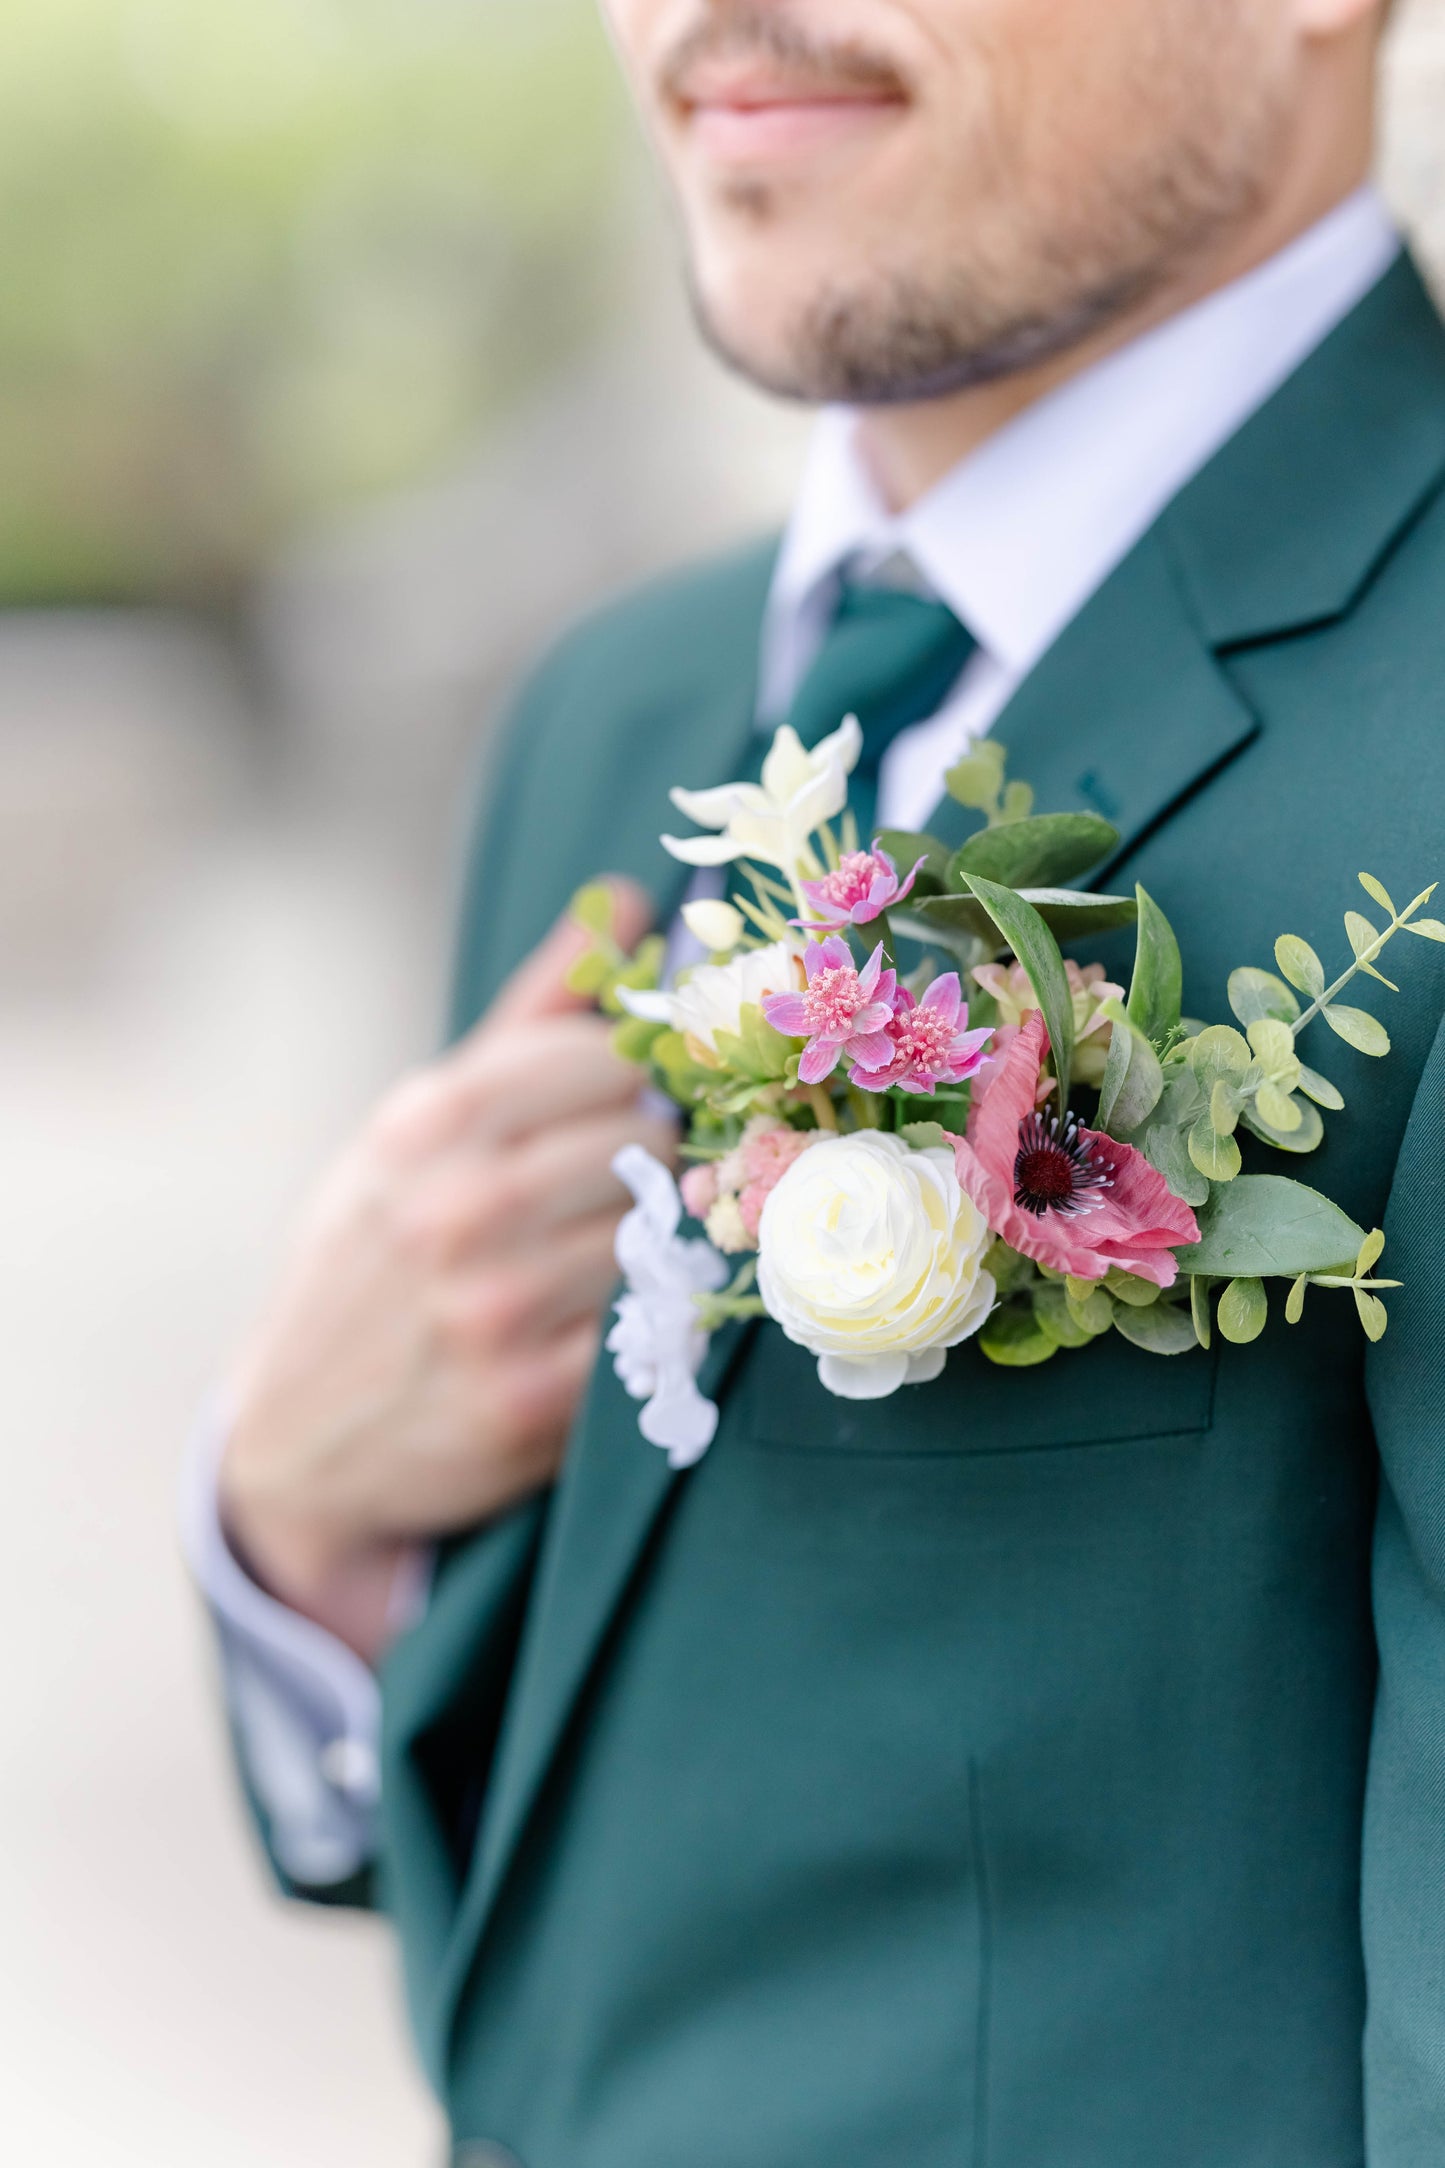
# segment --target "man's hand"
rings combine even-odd
[[[241,1370],[235,1419],[221,1466],[222,1517],[242,1556],[272,1591],[374,1659],[387,1641],[390,1592],[409,1545],[477,1522],[549,1482],[597,1352],[603,1307],[616,1277],[612,1238],[627,1201],[609,1166],[614,1152],[631,1140],[669,1158],[676,1142],[668,1122],[641,1111],[637,1074],[610,1051],[608,1025],[566,990],[565,976],[587,937],[564,920],[522,965],[473,1032],[445,1057],[399,1084],[324,1182],[305,1220],[278,1296]],[[631,946],[650,916],[640,890],[617,883],[618,939]]]

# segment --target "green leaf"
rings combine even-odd
[[[1321,1012],[1328,1025],[1344,1040],[1362,1054],[1374,1057],[1383,1057],[1389,1053],[1391,1041],[1385,1028],[1370,1012],[1332,1003]]]
[[[1134,970],[1127,1003],[1129,1016],[1144,1037],[1157,1046],[1179,1025],[1182,999],[1182,965],[1177,940],[1167,918],[1142,886],[1136,886],[1138,929]]]
[[[1214,1127],[1210,1114],[1206,1111],[1189,1132],[1187,1143],[1189,1156],[1196,1169],[1212,1183],[1230,1183],[1239,1175],[1242,1162],[1239,1146],[1232,1136],[1220,1134]]]
[[[591,950],[576,958],[565,974],[565,985],[569,991],[586,998],[597,997],[611,982],[614,975],[613,966],[601,951]]]
[[[1300,1063],[1299,1089],[1320,1105],[1331,1111],[1341,1111],[1345,1104],[1343,1097],[1332,1083],[1311,1067]]]
[[[1107,821],[1088,813],[1061,813],[1022,819],[979,831],[954,853],[947,870],[947,886],[962,891],[968,873],[1015,888],[1066,883],[1106,858],[1118,843],[1118,831]]]
[[[1045,1333],[1036,1318],[1031,1304],[1026,1308],[1015,1302],[995,1309],[978,1335],[978,1344],[988,1359],[1003,1367],[1031,1367],[1050,1359],[1057,1353],[1059,1344]]]
[[[1040,888],[1020,890],[1025,901],[1032,905],[1062,945],[1082,940],[1130,923],[1136,915],[1135,899],[1082,891]],[[1000,947],[993,919],[972,895],[943,895],[924,898],[890,914],[894,926],[920,942],[960,935],[971,936],[987,944],[992,953]]]
[[[1295,1051],[1294,1034],[1287,1023],[1273,1018],[1263,1018],[1250,1023],[1247,1032],[1249,1046],[1261,1064],[1268,1080],[1287,1093],[1296,1088],[1300,1066]]]
[[[1385,1249],[1385,1236],[1382,1230],[1377,1228],[1370,1231],[1361,1245],[1356,1261],[1355,1272],[1358,1278],[1366,1278]]]
[[[1223,1137],[1232,1137],[1238,1124],[1241,1107],[1238,1095],[1226,1079],[1220,1077],[1214,1082],[1209,1105],[1209,1119],[1216,1134]]]
[[[1281,973],[1294,986],[1316,998],[1323,992],[1325,984],[1324,969],[1317,954],[1309,944],[1297,936],[1283,934],[1275,943],[1275,957]]]
[[[1210,1298],[1210,1282],[1205,1275],[1191,1275],[1188,1279],[1192,1320],[1198,1344],[1207,1349],[1211,1346],[1212,1328]]]
[[[1315,1190],[1284,1176],[1242,1174],[1235,1182],[1213,1193],[1199,1214],[1200,1241],[1175,1253],[1181,1270],[1224,1278],[1324,1272],[1357,1255],[1365,1234],[1343,1211]]]
[[[1253,1111],[1257,1120],[1263,1127],[1285,1135],[1291,1135],[1303,1126],[1306,1118],[1302,1104],[1273,1083],[1265,1082],[1260,1085],[1255,1096]]]
[[[1408,921],[1405,929],[1435,942],[1445,942],[1445,923],[1433,918]]]
[[[1343,917],[1348,940],[1357,960],[1373,948],[1380,938],[1380,930],[1360,913],[1349,911]]]
[[[1204,1204],[1211,1194],[1209,1180],[1194,1165],[1187,1146],[1188,1131],[1169,1119],[1157,1119],[1148,1124],[1139,1145],[1148,1160],[1164,1178],[1172,1193],[1186,1203],[1196,1208]],[[1161,1113],[1171,1097],[1170,1085],[1166,1084],[1164,1099],[1161,1103]],[[1197,1096],[1192,1075],[1187,1081]]]
[[[997,804],[1004,778],[1006,758],[1005,749],[994,740],[981,740],[945,773],[944,781],[946,790],[956,801],[974,810],[991,812]]]
[[[781,1080],[786,1074],[790,1055],[796,1055],[797,1049],[767,1022],[759,1005],[751,1002],[740,1009],[738,1033],[714,1032],[714,1047],[719,1057],[730,1069],[755,1082]]]
[[[1295,995],[1286,984],[1272,973],[1253,967],[1241,967],[1230,974],[1227,989],[1229,1004],[1238,1021],[1246,1027],[1258,1021],[1273,1019],[1288,1025],[1300,1015],[1300,1005]]]
[[[1026,818],[1031,813],[1035,800],[1034,787],[1022,780],[1014,780],[1007,784],[1003,793],[999,817],[1002,822],[1009,823]]]
[[[1375,1296],[1357,1287],[1354,1292],[1356,1305],[1361,1324],[1372,1343],[1377,1342],[1384,1336],[1388,1322],[1388,1314],[1383,1303]]]
[[[1113,1027],[1101,1087],[1096,1127],[1119,1137],[1128,1136],[1145,1121],[1157,1105],[1163,1090],[1163,1071],[1154,1049],[1116,1001],[1105,1005]]]
[[[1120,1302],[1132,1308],[1141,1309],[1150,1307],[1160,1299],[1161,1289],[1153,1282],[1129,1273],[1121,1268],[1112,1268],[1107,1274],[1104,1284],[1109,1292]]]
[[[1065,1288],[1062,1284],[1039,1281],[1031,1291],[1035,1322],[1043,1333],[1059,1347],[1077,1348],[1088,1344],[1097,1334],[1074,1315]]]
[[[901,1126],[898,1133],[911,1149],[918,1150],[946,1146],[947,1140],[942,1124],[934,1121],[909,1122]]]
[[[1147,1352],[1167,1356],[1186,1353],[1201,1345],[1191,1310],[1181,1303],[1160,1302],[1147,1309],[1122,1309],[1115,1314],[1115,1327],[1123,1337]]]
[[[1249,1069],[1252,1057],[1250,1046],[1244,1037],[1230,1026],[1218,1025],[1208,1027],[1197,1035],[1187,1050],[1188,1063],[1205,1095],[1211,1093],[1216,1081],[1222,1079],[1231,1084],[1239,1084]]]
[[[611,1045],[621,1059],[636,1064],[645,1063],[650,1056],[654,1042],[666,1027],[643,1019],[625,1017],[612,1028]]]
[[[1361,872],[1358,876],[1360,884],[1371,898],[1393,918],[1398,914],[1388,893],[1382,884],[1370,874]]]
[[[1276,1128],[1261,1116],[1259,1100],[1245,1110],[1241,1120],[1248,1131],[1275,1148],[1299,1155],[1307,1154],[1318,1148],[1324,1137],[1324,1124],[1317,1107],[1305,1101],[1294,1099],[1289,1103],[1299,1118],[1296,1126],[1291,1129]]]
[[[1217,1321],[1222,1337],[1234,1344],[1247,1344],[1259,1337],[1267,1322],[1268,1300],[1262,1281],[1254,1276],[1233,1279],[1220,1298],[1217,1313]]]
[[[614,938],[614,892],[604,883],[585,884],[573,894],[569,907],[569,915],[597,940],[610,941]]]
[[[1300,1322],[1303,1314],[1305,1295],[1308,1284],[1308,1275],[1302,1273],[1292,1283],[1286,1303],[1286,1321],[1292,1325]]]
[[[918,875],[918,884],[913,893],[940,892],[946,884],[947,869],[952,853],[950,847],[931,834],[894,829],[884,829],[877,832],[876,842],[893,859],[902,880],[921,857],[925,861]]]
[[[1066,1283],[1065,1292],[1071,1318],[1091,1338],[1099,1337],[1111,1329],[1117,1311],[1112,1297],[1101,1284],[1079,1283],[1072,1280]],[[1088,1291],[1082,1294],[1077,1291],[1081,1286]]]
[[[985,908],[1027,973],[1040,1006],[1049,1035],[1055,1072],[1058,1079],[1058,1107],[1067,1108],[1073,1048],[1073,1020],[1072,999],[1058,943],[1037,911],[1016,891],[973,875],[967,875],[969,888]]]

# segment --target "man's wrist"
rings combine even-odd
[[[374,1666],[397,1631],[395,1593],[399,1575],[410,1566],[414,1548],[400,1539],[345,1539],[332,1528],[287,1512],[274,1500],[258,1496],[239,1466],[231,1440],[218,1469],[217,1503],[220,1528],[228,1548],[252,1581],[279,1602],[333,1634]]]

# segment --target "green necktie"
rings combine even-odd
[[[896,587],[845,584],[824,642],[800,684],[787,717],[804,745],[810,747],[839,726],[846,714],[857,714],[863,733],[863,751],[851,781],[849,798],[865,849],[873,838],[880,762],[898,733],[936,713],[976,645],[974,637],[945,604]]]

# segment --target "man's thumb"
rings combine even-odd
[[[593,937],[566,912],[505,982],[483,1020],[484,1024],[508,1023],[584,1009],[590,1006],[590,996],[574,992],[566,982],[573,966],[590,946]],[[651,901],[639,884],[620,876],[607,876],[600,885],[607,887],[613,897],[613,931],[619,946],[629,952],[649,929],[653,915]]]

